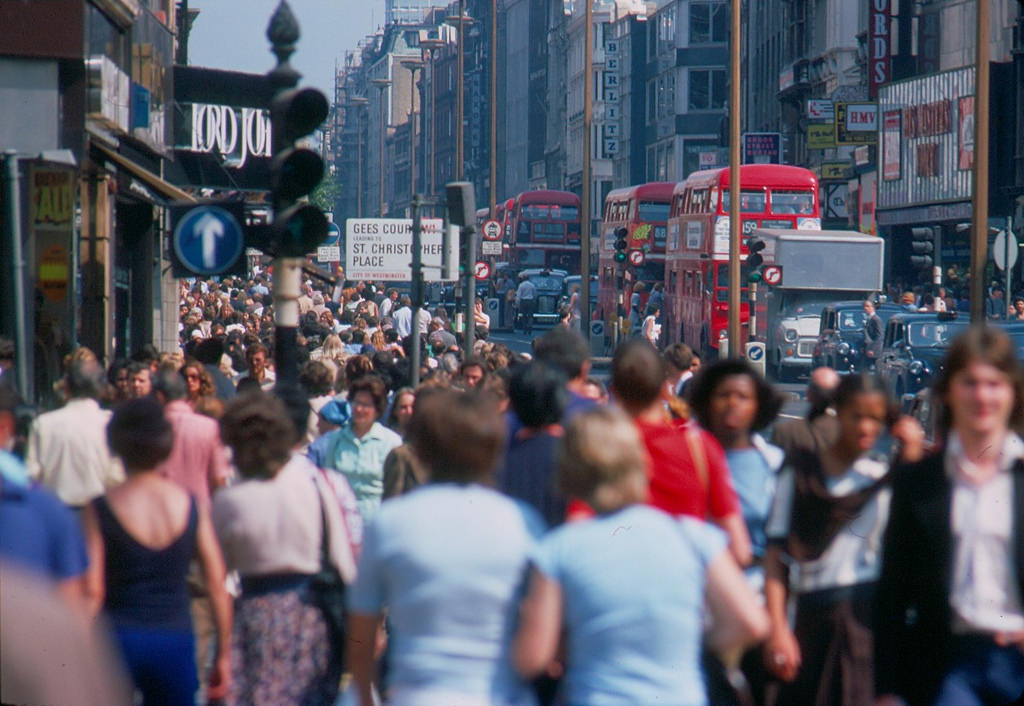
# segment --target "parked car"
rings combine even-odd
[[[841,373],[865,370],[867,365],[867,359],[864,353],[864,329],[866,318],[863,308],[863,299],[830,303],[822,309],[818,335],[813,347],[812,360],[812,367],[826,366],[831,367]],[[900,306],[886,301],[876,305],[876,311],[884,326],[891,316],[908,312]]]
[[[543,268],[545,269],[529,268],[521,271],[519,275],[519,283],[524,275],[533,283],[537,291],[537,299],[534,323],[539,324],[544,323],[557,324],[559,320],[559,306],[562,301],[564,284],[567,274],[566,270]],[[517,325],[522,326],[517,313]]]
[[[882,353],[877,364],[878,372],[900,402],[905,405],[907,400],[931,385],[937,375],[942,369],[946,353],[953,339],[969,327],[969,320],[959,318],[955,312],[937,312],[914,313],[905,312],[891,317],[886,324]]]
[[[777,320],[768,349],[769,361],[774,364],[775,379],[781,382],[796,374],[808,374],[812,368],[812,354],[819,328],[820,315],[827,301],[812,299],[791,304],[780,311]]]

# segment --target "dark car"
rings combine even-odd
[[[953,339],[968,329],[970,320],[958,318],[955,312],[941,312],[911,313],[907,312],[892,316],[886,324],[882,353],[877,364],[878,372],[901,404],[932,384],[936,376],[942,369],[946,353]]]
[[[866,369],[868,360],[864,354],[864,329],[866,318],[863,308],[864,300],[836,302],[825,306],[821,313],[818,338],[815,343],[812,357],[813,367],[826,366],[831,367],[840,372],[854,372]],[[890,317],[907,311],[894,303],[883,302],[876,305],[876,312],[884,325]]]
[[[556,269],[539,269],[534,268],[523,270],[520,274],[520,281],[525,275],[534,285],[537,292],[536,308],[534,318],[535,323],[547,323],[556,324],[560,321],[559,306],[562,300],[564,288],[564,281],[567,275],[567,271]],[[520,327],[523,322],[519,322]]]

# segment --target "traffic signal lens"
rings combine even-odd
[[[626,261],[627,257],[626,253],[623,251],[619,251],[614,254],[614,261],[618,263],[622,263]]]
[[[324,171],[323,159],[314,151],[304,148],[288,149],[274,157],[272,165],[272,171],[273,181],[272,188],[277,198],[288,201],[300,198],[312,192],[321,181]]]
[[[747,263],[751,270],[758,268],[762,266],[764,260],[762,254],[756,253],[748,256]]]
[[[327,118],[329,111],[328,99],[322,92],[314,88],[309,87],[290,90],[277,97],[272,104],[272,112],[273,127],[283,140],[290,142],[309,134],[319,127]]]
[[[302,257],[314,251],[326,239],[328,231],[328,222],[322,211],[312,204],[300,203],[282,212],[275,220],[274,227],[276,232],[272,235],[278,246],[278,255],[290,257]]]

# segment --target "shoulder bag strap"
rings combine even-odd
[[[709,475],[708,460],[701,435],[696,429],[688,426],[684,434],[694,463],[698,478],[702,488],[706,494],[709,488]]]

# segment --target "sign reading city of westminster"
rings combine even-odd
[[[272,145],[271,122],[268,111],[255,108],[240,108],[229,106],[193,103],[180,105],[186,111],[191,111],[191,115],[184,120],[190,131],[185,137],[184,144],[177,145],[181,149],[201,153],[213,153],[221,155],[227,167],[242,168],[250,157],[270,158]]]

